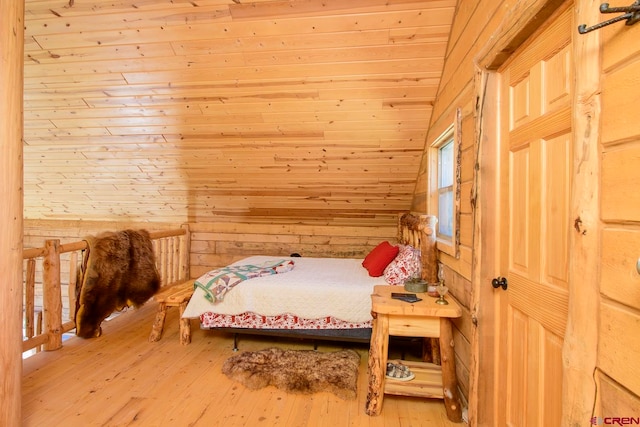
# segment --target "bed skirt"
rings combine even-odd
[[[310,340],[317,341],[334,341],[343,342],[370,343],[372,328],[344,329],[271,329],[249,328],[217,327],[205,327],[201,326],[201,329],[225,332],[234,334],[234,340],[233,351],[238,351],[238,334],[256,335],[260,335]],[[317,349],[317,343],[314,341],[314,349]]]

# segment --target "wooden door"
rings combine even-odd
[[[501,208],[499,253],[501,270],[496,274],[507,278],[507,290],[499,288],[497,358],[498,389],[496,399],[497,425],[522,426],[556,426],[561,424],[562,396],[562,349],[568,311],[569,215],[572,168],[571,137],[571,54],[572,10],[567,10],[548,24],[518,51],[501,69],[501,129],[500,152]]]

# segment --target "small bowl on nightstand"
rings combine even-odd
[[[404,287],[406,291],[416,293],[422,293],[427,292],[427,288],[428,284],[426,280],[412,278],[408,280],[404,283]]]

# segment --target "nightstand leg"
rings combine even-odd
[[[455,358],[454,345],[451,322],[448,318],[440,318],[440,341],[441,363],[443,382],[443,386],[444,402],[448,419],[454,422],[460,422],[462,419],[462,413],[455,367]]]
[[[374,317],[372,329],[372,335],[369,353],[368,366],[368,378],[369,382],[366,406],[365,411],[367,415],[379,415],[381,411],[384,395],[384,385],[386,370],[386,366],[388,355],[388,343],[389,337],[388,333],[389,325],[388,316],[384,315],[376,315],[374,312]]]

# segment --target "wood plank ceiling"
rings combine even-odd
[[[309,0],[244,2],[240,0],[26,0],[24,116],[25,218],[58,219],[197,221],[288,219],[370,218],[409,209],[441,72],[456,0]]]

